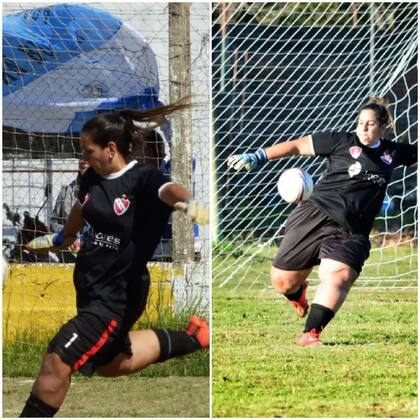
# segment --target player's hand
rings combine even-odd
[[[227,162],[228,168],[233,169],[237,171],[244,169],[247,171],[254,169],[268,160],[266,153],[264,149],[260,149],[253,153],[246,153],[239,155],[232,155],[228,158]]]
[[[228,158],[227,163],[228,168],[231,169],[238,171],[242,169],[249,171],[257,166],[256,158],[255,161],[253,155],[249,154],[243,154],[241,155],[232,155]]]
[[[41,236],[35,238],[26,245],[26,248],[30,251],[36,254],[43,255],[48,255],[48,252],[54,252],[54,253],[67,248],[74,242],[75,238],[74,236],[65,236],[63,229],[59,233],[52,234]]]
[[[192,221],[200,225],[204,225],[209,223],[209,214],[208,209],[203,206],[195,200],[191,200],[187,202],[177,202],[174,206],[176,210],[183,211],[186,215],[190,217]]]
[[[82,235],[77,235],[74,241],[75,242],[72,242],[68,248],[68,250],[74,254],[77,254],[80,250],[82,245],[83,237]]]

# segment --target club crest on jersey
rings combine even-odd
[[[358,146],[352,146],[354,147],[350,147],[349,151],[351,155],[354,159],[356,159],[360,156],[362,152],[362,148]]]
[[[392,163],[393,159],[391,155],[385,152],[385,153],[380,156],[381,159],[385,164],[390,165]]]
[[[115,212],[118,216],[120,216],[125,213],[128,209],[130,205],[130,200],[128,200],[124,195],[120,198],[116,198],[114,201],[114,203],[113,207]]]

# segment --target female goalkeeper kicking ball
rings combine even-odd
[[[417,146],[394,142],[384,139],[386,128],[394,123],[384,100],[373,98],[370,102],[360,108],[355,132],[327,132],[317,133],[262,149],[254,153],[230,156],[228,166],[236,170],[244,169],[249,170],[269,160],[289,156],[322,156],[327,158],[327,167],[309,199],[301,203],[292,211],[287,220],[285,234],[272,265],[271,278],[273,286],[293,304],[299,317],[305,317],[309,306],[306,297],[307,279],[313,267],[319,264],[319,274],[320,282],[310,309],[303,333],[298,342],[302,346],[321,345],[320,334],[337,312],[344,301],[353,283],[358,277],[370,250],[369,234],[375,218],[381,207],[394,168],[400,165],[411,165],[417,162]]]
[[[185,331],[162,329],[129,331],[145,308],[150,281],[146,264],[153,254],[169,216],[174,208],[182,210],[198,223],[206,223],[206,210],[190,199],[191,194],[180,185],[169,181],[161,172],[152,166],[141,164],[131,158],[130,151],[148,134],[133,123],[137,121],[156,126],[163,123],[167,115],[187,106],[181,101],[175,104],[144,112],[129,110],[98,115],[84,125],[81,135],[81,153],[90,166],[81,179],[78,201],[72,209],[61,233],[38,238],[30,243],[32,250],[41,253],[68,247],[82,228],[84,241],[75,263],[74,278],[77,302],[77,315],[61,328],[49,345],[30,395],[20,417],[53,417],[63,402],[71,381],[71,375],[76,371],[89,376],[95,372],[99,375],[111,377],[133,373],[151,364],[190,353],[209,346],[209,327],[206,321],[194,315]]]

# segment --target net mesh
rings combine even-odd
[[[24,235],[55,230],[53,221],[57,222],[56,205],[74,201],[74,185],[78,171],[80,126],[96,112],[122,108],[146,109],[169,103],[170,67],[169,54],[168,5],[163,3],[150,4],[96,3],[56,5],[52,3],[3,3],[3,18],[20,15],[26,25],[26,37],[21,25],[3,25],[3,205],[3,253],[9,261],[11,282],[3,278],[5,339],[15,339],[17,330],[37,331],[37,340],[50,334],[75,312],[71,269],[58,263],[73,263],[75,259],[69,252],[43,259],[25,253],[23,246],[29,239]],[[146,321],[157,322],[179,312],[184,326],[183,313],[194,309],[207,314],[209,309],[210,244],[208,227],[196,227],[194,231],[195,249],[195,263],[178,269],[172,263],[172,240],[169,226],[150,266],[153,284]],[[209,207],[209,164],[208,160],[209,118],[209,5],[193,4],[190,9],[191,74],[193,95],[192,124],[194,170],[192,176],[194,196],[205,205]],[[170,173],[171,139],[170,125],[157,130],[163,140],[150,142],[140,159],[156,164],[158,160],[162,170]],[[33,323],[26,329],[29,320]]]
[[[393,137],[399,141],[413,144],[417,142],[417,10],[416,4],[404,3],[387,4],[336,3],[218,3],[213,6],[213,102],[215,123],[214,136],[216,155],[216,182],[218,193],[215,205],[217,225],[213,255],[213,279],[215,286],[232,289],[268,287],[269,282],[269,266],[282,236],[285,219],[294,206],[281,201],[277,193],[276,182],[281,172],[290,167],[304,167],[317,180],[323,172],[325,163],[322,158],[296,157],[268,163],[259,170],[246,174],[227,171],[226,160],[229,155],[251,151],[318,131],[353,131],[358,109],[371,95],[388,98],[397,125]],[[370,258],[354,287],[411,287],[417,284],[416,168],[399,167],[394,173],[381,211],[377,218],[371,235],[372,249]]]

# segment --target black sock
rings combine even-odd
[[[299,301],[300,298],[302,293],[303,287],[303,285],[301,285],[299,289],[295,292],[291,294],[284,294],[284,295],[288,300],[293,301]]]
[[[53,407],[42,401],[33,394],[31,393],[24,407],[22,412],[19,417],[24,417],[28,418],[33,417],[47,417],[52,418],[57,413],[58,409]]]
[[[323,330],[334,316],[336,314],[332,310],[322,305],[317,304],[313,303],[310,308],[307,320],[305,325],[304,332],[308,332],[314,329],[319,333]]]
[[[156,329],[154,330],[158,337],[160,344],[160,356],[158,362],[162,362],[170,358],[185,355],[201,349],[200,343],[198,341],[194,336],[190,336],[183,331],[176,331],[164,329]]]

